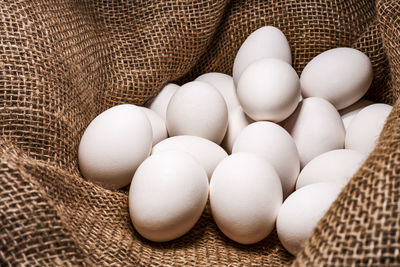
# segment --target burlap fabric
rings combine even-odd
[[[72,265],[117,266],[152,265],[161,266],[214,265],[273,266],[280,265],[311,266],[400,266],[400,104],[397,100],[400,92],[400,4],[398,0],[336,0],[216,1],[204,0],[182,1],[130,1],[108,0],[89,1],[67,0],[1,0],[0,5],[0,128],[1,132],[0,157],[0,265],[17,266]],[[303,251],[295,258],[286,253],[274,234],[258,244],[245,247],[232,242],[220,233],[211,218],[209,207],[193,230],[176,241],[159,244],[146,241],[137,234],[131,225],[128,213],[127,192],[105,190],[82,179],[77,164],[77,150],[80,138],[89,122],[103,110],[120,103],[143,104],[170,80],[187,81],[204,72],[215,71],[230,73],[236,51],[249,33],[264,25],[275,25],[285,33],[291,45],[294,66],[299,73],[312,57],[327,49],[340,46],[355,47],[366,53],[372,60],[375,78],[366,98],[395,105],[387,122],[378,146],[342,193],[322,220]]]

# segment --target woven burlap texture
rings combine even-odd
[[[400,92],[400,3],[396,0],[334,0],[218,1],[202,0],[190,1],[48,0],[28,1],[6,0],[0,2],[0,182],[0,265],[13,266],[111,265],[120,266],[191,266],[243,265],[284,266],[400,266],[400,104],[397,100]],[[395,105],[386,124],[378,146],[342,193],[318,226],[302,252],[295,258],[289,255],[279,243],[275,233],[256,245],[244,246],[230,241],[219,232],[211,217],[209,206],[193,230],[178,240],[160,244],[147,241],[139,236],[130,223],[126,190],[116,191],[106,190],[82,179],[77,164],[77,148],[84,129],[97,114],[114,105],[124,103],[143,104],[170,81],[185,82],[205,72],[216,71],[230,74],[235,55],[241,44],[251,32],[264,25],[276,25],[286,34],[292,49],[293,65],[299,74],[310,59],[322,51],[339,46],[349,46],[362,50],[372,59],[375,78],[366,98]]]

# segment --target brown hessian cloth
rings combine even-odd
[[[112,266],[281,266],[400,266],[400,103],[398,99],[400,91],[400,1],[396,0],[259,0],[251,1],[195,0],[191,1],[65,0],[1,0],[0,8],[0,264],[8,266],[74,266],[79,265]],[[81,136],[92,119],[107,108],[122,103],[143,104],[158,92],[169,81],[186,82],[205,72],[215,71],[230,74],[235,55],[241,44],[251,32],[266,24],[280,28],[287,37],[292,50],[294,68],[300,73],[308,61],[318,54],[330,48],[345,46],[359,49],[370,57],[374,71],[374,81],[366,95],[367,99],[394,105],[376,148],[340,195],[320,222],[302,251],[296,258],[287,253],[279,243],[276,233],[254,245],[241,245],[228,240],[216,227],[208,207],[195,227],[187,234],[177,240],[165,243],[153,243],[140,237],[129,220],[127,190],[112,191],[101,188],[82,178],[77,165],[77,150]]]

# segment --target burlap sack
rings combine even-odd
[[[1,0],[0,5],[0,127],[1,131],[0,158],[0,251],[1,265],[15,266],[74,265],[117,266],[150,265],[244,265],[340,266],[400,266],[400,101],[396,102],[400,92],[400,4],[398,0],[330,0],[223,1],[197,0],[190,1],[48,0]],[[295,259],[285,251],[274,234],[258,244],[245,246],[231,242],[218,231],[207,209],[197,225],[185,236],[175,241],[159,244],[146,241],[137,234],[130,223],[127,204],[127,192],[105,190],[84,180],[79,173],[77,162],[77,150],[80,138],[89,122],[103,110],[119,103],[142,104],[157,93],[167,81],[187,81],[204,72],[215,71],[230,73],[236,51],[249,33],[264,25],[275,25],[285,33],[291,45],[294,66],[299,73],[312,57],[330,47],[349,46],[357,48],[369,55],[373,63],[375,78],[366,98],[395,105],[377,147],[322,220],[304,249]]]

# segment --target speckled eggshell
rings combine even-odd
[[[304,244],[311,235],[313,230],[319,221],[323,216],[337,197],[342,189],[341,185],[334,183],[317,183],[315,184],[311,184],[301,188],[290,195],[283,203],[279,211],[276,224],[278,237],[283,246],[292,254],[295,255],[300,251]]]
[[[277,58],[291,64],[291,53],[288,41],[283,33],[278,28],[271,26],[264,26],[251,33],[242,44],[235,57],[233,68],[233,77],[235,84],[237,84],[242,73],[251,63],[263,58]]]
[[[132,222],[136,230],[144,237],[152,241],[161,242],[172,240],[177,238],[185,234],[193,227],[200,217],[205,207],[207,201],[209,188],[207,176],[202,166],[187,153],[175,151],[165,151],[149,157],[138,168],[132,180],[129,193],[129,211]]]
[[[332,104],[322,98],[314,97],[306,98],[299,104],[296,110],[285,122],[284,127],[292,136],[299,152],[301,168],[302,168],[312,159],[321,154],[331,150],[340,149],[344,147],[345,131],[342,120],[338,112]]]
[[[365,54],[358,50],[346,47],[341,47],[328,50],[316,56],[306,65],[301,74],[300,79],[302,94],[305,98],[314,96],[323,98],[329,101],[338,109],[342,109],[347,107],[359,100],[367,91],[373,79],[373,74],[372,65],[369,58]]]
[[[233,154],[222,161],[217,167],[214,172],[210,182],[210,203],[213,217],[220,230],[229,238],[239,243],[246,244],[250,244],[258,242],[268,236],[275,226],[276,217],[282,202],[282,192],[280,180],[273,166],[264,158],[252,153],[241,152]]]
[[[129,184],[134,174],[136,169],[146,157],[150,154],[152,143],[152,130],[150,122],[140,107],[128,104],[123,104],[111,108],[103,112],[94,119],[87,127],[81,139],[78,152],[79,168],[84,177],[93,182],[106,188],[113,189],[120,188]]]

